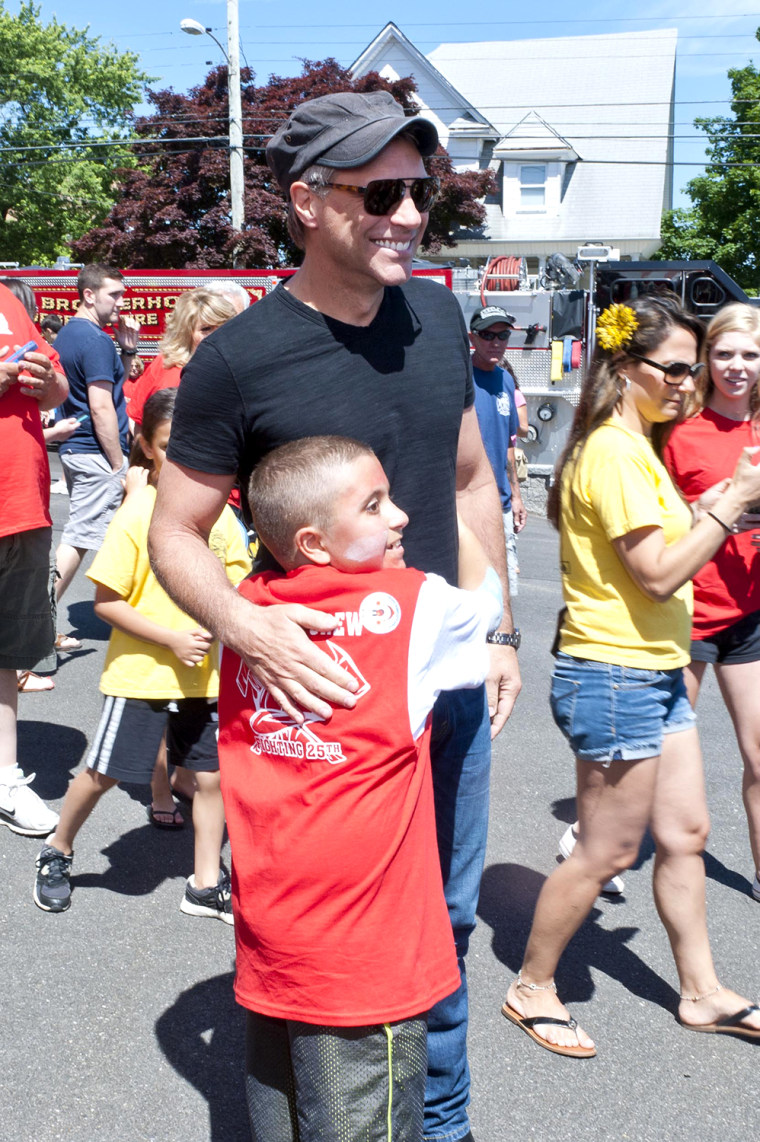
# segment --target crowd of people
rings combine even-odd
[[[156,362],[135,369],[138,326],[121,312],[126,283],[115,267],[88,265],[79,275],[80,308],[47,342],[17,300],[0,284],[0,440],[11,476],[0,487],[0,571],[6,615],[0,647],[0,820],[17,832],[41,837],[33,899],[47,913],[69,910],[74,839],[103,794],[121,780],[152,785],[149,820],[169,830],[184,824],[174,793],[191,798],[196,852],[179,908],[235,926],[236,997],[246,1011],[246,1091],[253,1142],[308,1142],[340,1136],[390,1142],[470,1140],[466,960],[485,855],[491,739],[503,729],[521,688],[510,600],[519,584],[515,536],[527,523],[514,460],[525,404],[503,357],[514,320],[499,305],[479,308],[466,328],[458,302],[444,287],[411,277],[412,260],[439,189],[423,163],[438,146],[434,125],[404,112],[387,93],[327,95],[301,104],[268,144],[268,163],[288,201],[288,230],[305,255],[298,272],[249,310],[246,292],[217,282],[180,297]],[[743,757],[755,896],[760,902],[760,729],[753,693],[760,657],[760,539],[760,313],[730,304],[705,328],[669,295],[609,307],[599,318],[597,346],[550,496],[549,515],[560,534],[563,593],[551,698],[552,714],[576,757],[578,819],[561,841],[563,859],[541,889],[521,971],[509,987],[502,1014],[541,1047],[564,1056],[592,1058],[597,1046],[560,1002],[553,976],[561,955],[602,891],[619,891],[647,828],[655,839],[654,898],[672,947],[680,984],[679,1021],[687,1030],[760,1039],[760,1008],[718,982],[707,937],[703,859],[709,821],[694,709],[707,663],[712,661]],[[73,635],[56,634],[54,608],[89,550],[97,614],[113,627],[102,678],[103,714],[58,815],[36,796],[14,753],[18,679]],[[49,476],[40,411],[56,408],[67,430],[58,437],[71,510],[56,557],[57,585],[51,602]],[[220,864],[225,820],[231,840],[232,876]],[[251,577],[248,540],[251,525],[259,539]]]

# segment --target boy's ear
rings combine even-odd
[[[311,526],[306,526],[299,529],[294,536],[294,544],[297,552],[309,562],[323,566],[330,565],[331,557],[324,545],[322,532],[318,528]]]

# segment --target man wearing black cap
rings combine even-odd
[[[527,512],[523,504],[515,467],[515,439],[519,426],[515,401],[515,383],[512,375],[499,366],[506,350],[514,319],[501,306],[489,305],[475,312],[470,321],[470,339],[473,350],[472,364],[475,387],[475,406],[482,438],[495,478],[501,500],[507,558],[510,599],[518,594],[516,533],[520,532],[527,521]]]
[[[423,162],[437,147],[436,127],[422,118],[408,118],[387,92],[329,94],[301,104],[268,143],[267,162],[289,199],[289,229],[305,255],[298,273],[202,343],[184,372],[151,530],[151,551],[156,574],[179,605],[240,654],[286,712],[301,722],[304,710],[329,719],[331,705],[354,706],[357,683],[303,633],[334,629],[332,617],[301,607],[255,608],[233,591],[205,542],[237,475],[244,488],[257,461],[278,444],[302,436],[337,434],[359,438],[375,450],[389,477],[393,499],[411,518],[404,537],[407,564],[456,582],[457,510],[481,539],[506,585],[502,523],[498,496],[475,417],[466,328],[457,301],[445,287],[411,277],[412,262],[438,191]],[[513,629],[505,585],[504,621],[495,639],[488,703],[482,690],[443,693],[434,713],[433,765],[438,833],[446,894],[459,955],[463,958],[474,923],[486,838],[491,734],[498,733],[509,715],[520,685],[515,651],[520,637]],[[468,1139],[469,1076],[466,1055],[467,996],[464,976],[460,989],[430,1013],[425,1138]]]

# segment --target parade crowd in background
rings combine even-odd
[[[529,521],[518,479],[519,440],[528,432],[525,400],[504,355],[514,320],[500,305],[478,308],[466,328],[458,302],[442,285],[411,277],[412,261],[440,187],[424,166],[439,142],[432,122],[405,114],[387,92],[331,94],[302,104],[269,142],[267,161],[288,202],[288,231],[305,256],[300,269],[254,306],[236,282],[214,281],[180,296],[154,361],[139,359],[139,322],[122,312],[126,283],[118,268],[92,263],[78,274],[79,308],[66,324],[47,316],[37,328],[34,296],[18,279],[0,284],[0,585],[0,821],[19,834],[44,838],[31,877],[36,906],[53,915],[71,908],[75,838],[104,794],[121,781],[150,785],[149,823],[166,831],[194,825],[194,860],[178,907],[235,927],[237,1000],[246,1011],[245,1087],[253,1142],[470,1140],[465,963],[485,856],[491,740],[504,729],[520,689],[518,632],[509,607],[519,584],[518,535]],[[507,986],[502,1014],[541,1048],[570,1058],[593,1058],[597,1045],[561,1002],[554,979],[560,957],[602,892],[619,894],[647,829],[655,842],[654,894],[680,979],[678,1021],[686,1030],[760,1040],[760,1008],[717,979],[707,932],[703,851],[710,828],[695,711],[705,670],[712,664],[741,752],[755,900],[760,895],[760,309],[728,304],[706,326],[668,293],[610,306],[598,318],[595,353],[549,495],[548,515],[559,533],[564,606],[558,620],[550,709],[577,762],[577,819],[558,842],[562,859],[540,891],[520,973]],[[101,680],[103,714],[58,812],[41,801],[15,752],[18,695],[53,688],[56,657],[82,647],[56,609],[88,553],[95,611],[112,629]],[[70,512],[57,549],[51,554],[49,447],[58,447]],[[226,827],[231,843],[231,870],[221,860]]]

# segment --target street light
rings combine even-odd
[[[240,77],[238,0],[227,0],[227,51],[213,34],[211,30],[192,18],[184,18],[180,23],[181,30],[190,35],[208,35],[217,44],[224,55],[228,65],[229,143],[230,155],[230,200],[232,229],[241,232],[244,222],[244,177],[241,87]],[[233,259],[233,266],[238,261],[236,256]]]

